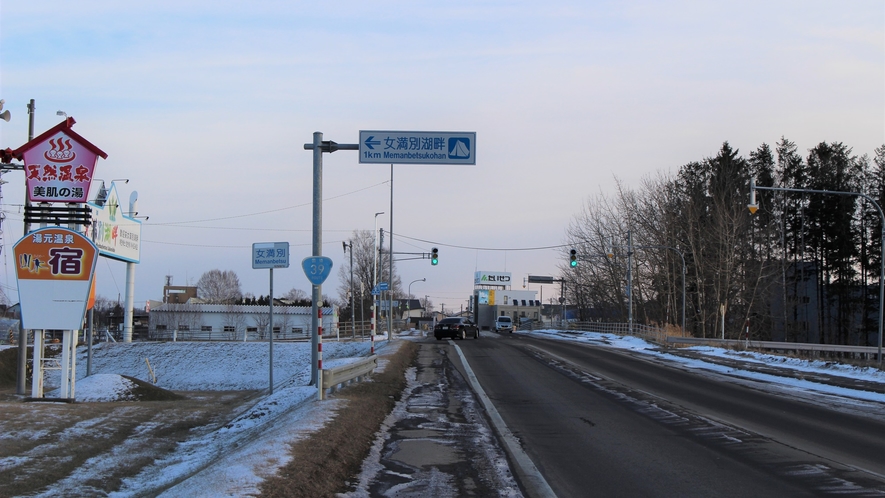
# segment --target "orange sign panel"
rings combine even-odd
[[[27,329],[45,329],[76,330],[81,329],[98,256],[98,249],[89,239],[76,231],[61,227],[47,227],[31,232],[16,243],[13,247],[23,327]]]
[[[92,278],[97,252],[96,246],[86,237],[72,230],[60,227],[48,227],[32,232],[20,240],[14,247],[18,280],[33,280],[88,281]]]

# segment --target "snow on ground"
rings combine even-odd
[[[334,417],[338,402],[311,403],[317,396],[315,388],[305,386],[309,380],[310,343],[274,343],[274,394],[262,396],[230,424],[210,433],[197,435],[179,445],[177,450],[132,478],[126,479],[120,491],[111,495],[120,497],[152,494],[174,483],[162,496],[240,496],[256,494],[263,476],[272,474],[289,460],[288,451],[294,433],[300,438],[321,427]],[[86,378],[86,348],[80,348],[77,363],[76,399],[95,401],[124,399],[130,387],[122,374],[151,382],[148,361],[160,387],[171,390],[259,390],[268,388],[268,345],[263,343],[181,343],[158,343],[102,344],[93,349],[93,375]],[[548,330],[522,332],[547,339],[576,341],[647,354],[691,368],[723,373],[781,385],[784,389],[818,391],[834,395],[885,403],[885,394],[835,387],[804,380],[746,371],[668,353],[641,339],[601,333]],[[684,349],[713,357],[722,357],[885,384],[885,372],[874,368],[866,368],[818,360],[805,360],[774,355],[701,346]],[[121,455],[107,455],[87,462],[79,471],[49,488],[42,496],[77,495],[78,485],[94,470],[113,463]],[[323,351],[325,367],[343,363],[368,355],[371,342],[325,342]],[[59,384],[58,372],[49,371],[46,386]],[[375,342],[378,349],[391,343]]]
[[[174,452],[145,469],[137,476],[125,479],[120,490],[110,495],[123,497],[153,494],[173,484],[160,496],[179,496],[206,497],[255,495],[264,475],[271,475],[289,461],[289,444],[319,429],[333,417],[339,402],[309,403],[317,398],[317,388],[309,387],[311,347],[309,343],[274,343],[274,393],[260,397],[255,403],[229,424],[213,432],[201,434],[181,443]],[[265,343],[103,343],[93,348],[92,375],[86,378],[86,348],[78,348],[76,394],[77,401],[100,401],[127,400],[131,382],[120,374],[151,382],[147,359],[157,379],[156,386],[175,391],[223,390],[227,391],[268,389],[269,383],[269,345]],[[82,484],[91,474],[112,463],[120,454],[110,454],[88,460],[78,471],[53,485],[39,496],[71,496],[83,491]],[[323,344],[324,367],[329,368],[356,360],[370,354],[371,342],[327,342]],[[46,386],[59,385],[59,371],[47,371]],[[375,344],[376,350],[387,347],[389,343],[381,335]]]
[[[885,403],[885,393],[858,390],[824,384],[819,382],[738,369],[695,358],[690,358],[665,352],[658,346],[636,337],[618,335],[607,333],[568,331],[547,329],[527,332],[517,332],[545,338],[594,344],[652,355],[656,358],[679,364],[687,368],[727,374],[731,376],[760,381],[787,389],[802,391],[810,391],[867,401]],[[878,383],[885,386],[885,371],[872,367],[862,367],[825,360],[809,360],[749,351],[739,351],[716,347],[704,346],[695,346],[679,349],[698,353],[711,358],[717,357],[784,368],[803,372],[823,374]]]

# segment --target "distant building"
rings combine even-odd
[[[246,340],[266,340],[270,319],[268,305],[243,305],[166,303],[151,309],[149,338],[153,340],[214,340],[223,341]],[[311,337],[312,308],[303,306],[280,306],[275,304],[274,309],[273,327],[275,340],[304,339]],[[335,336],[338,332],[338,307],[322,307],[322,327],[324,336]]]
[[[177,303],[182,304],[186,303],[191,299],[197,299],[197,287],[193,286],[180,286],[166,285],[163,289],[163,303]]]

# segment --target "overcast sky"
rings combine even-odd
[[[466,306],[476,270],[512,272],[516,289],[527,275],[554,275],[567,249],[519,250],[563,244],[567,224],[592,194],[612,192],[617,180],[635,187],[642,178],[714,155],[725,140],[743,154],[785,136],[804,152],[823,141],[844,143],[860,156],[885,143],[885,3],[880,0],[823,1],[631,2],[446,1],[442,2],[153,1],[149,2],[4,0],[0,6],[0,96],[12,114],[11,122],[0,122],[0,148],[16,148],[27,142],[27,100],[36,99],[36,135],[61,122],[60,109],[77,120],[74,130],[109,155],[97,165],[96,178],[131,180],[116,187],[124,200],[137,189],[140,214],[151,217],[143,225],[141,259],[136,271],[135,306],[161,297],[166,274],[178,285],[194,284],[208,269],[234,270],[248,293],[268,294],[268,271],[251,269],[251,243],[289,241],[292,267],[273,272],[276,296],[294,287],[311,290],[299,262],[311,252],[312,154],[302,148],[316,130],[338,143],[357,143],[359,130],[476,131],[476,166],[394,166],[394,224],[394,251],[425,252],[440,247],[440,264],[433,268],[427,260],[401,262],[397,269],[405,285],[416,279],[411,292],[452,309]],[[339,265],[345,261],[341,243],[355,230],[373,230],[376,211],[385,230],[390,222],[390,165],[360,165],[354,150],[324,155],[323,253]],[[18,302],[11,246],[22,236],[23,172],[9,172],[2,187],[3,290]],[[97,272],[98,294],[113,299],[125,296],[125,264],[102,257]],[[337,297],[338,275],[334,269],[323,292]],[[556,291],[546,285],[544,301]]]

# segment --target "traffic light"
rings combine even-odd
[[[576,251],[575,249],[571,249],[570,252],[570,266],[574,268],[578,266],[577,256]]]
[[[437,265],[438,263],[438,249],[434,247],[431,251],[431,257],[430,257],[432,266],[433,265]]]

